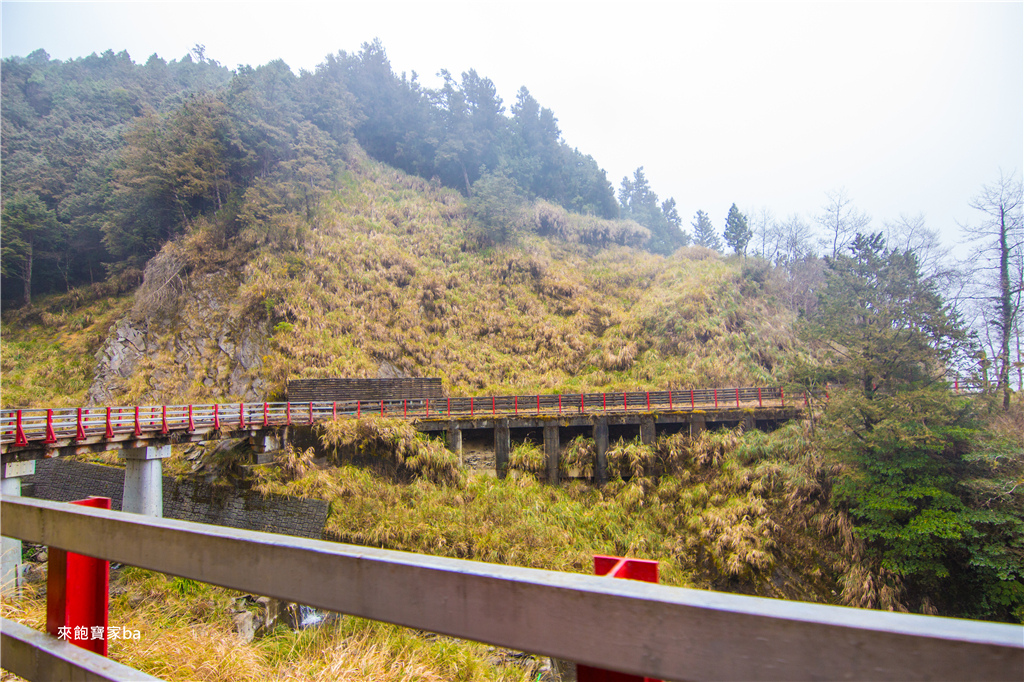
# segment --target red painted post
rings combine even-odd
[[[762,398],[762,392],[760,387],[757,388],[758,396],[759,407],[763,407]]]
[[[20,446],[24,446],[28,443],[23,429],[22,420],[22,410],[18,409],[16,415],[16,434],[15,445]]]
[[[558,396],[558,411],[561,416],[562,413],[562,396],[560,393]]]
[[[695,409],[695,406],[694,391],[692,388],[690,392],[691,402],[691,409]]]
[[[337,402],[333,400],[332,407],[332,419],[336,419],[337,417]]]
[[[537,413],[539,416],[541,408],[540,407],[540,399],[539,395],[536,396],[537,406]]]
[[[314,423],[313,407],[313,403],[311,400],[309,404],[309,409],[308,424],[311,425]]]
[[[603,410],[607,412],[607,395],[608,394],[604,393],[602,394],[603,398]]]
[[[290,426],[292,424],[290,408],[290,402],[286,402],[286,425]]]
[[[359,419],[361,415],[361,400],[357,400],[357,419]]]
[[[102,656],[107,656],[108,613],[109,599],[109,561],[73,553],[51,546],[48,550],[47,588],[47,633]],[[84,500],[73,501],[72,504],[107,510],[111,508],[111,498],[91,497]]]
[[[407,409],[407,400],[403,398],[403,417],[407,418],[408,414]]]
[[[515,414],[518,415],[518,396],[514,396],[514,406]]]
[[[162,404],[161,409],[161,418],[162,416],[161,433],[162,435],[166,435],[169,431],[168,427],[167,418],[167,406]]]
[[[647,411],[650,411],[650,393],[648,390],[646,393],[646,401]]]
[[[736,404],[738,410],[740,406],[740,390],[738,386],[736,389]]]
[[[192,404],[188,404],[188,431],[191,432],[195,431],[194,414],[194,408]]]
[[[243,429],[245,428],[244,407],[244,403],[240,402],[239,407],[240,428]]]
[[[672,394],[671,390],[669,390],[668,394],[669,404],[669,408],[671,412],[673,409],[673,401]]]
[[[219,409],[219,404],[214,404],[213,408],[213,412],[214,430],[220,430]]]
[[[626,392],[624,392],[623,395],[624,410],[628,412],[628,396]]]
[[[637,580],[654,583],[658,583],[658,562],[654,561],[595,555],[594,560],[594,569],[595,575],[616,578]],[[654,679],[591,667],[581,664],[577,664],[577,681],[585,682],[661,682]]]
[[[583,414],[585,413],[585,401],[584,394],[581,393],[581,398],[580,413]]]
[[[46,438],[44,443],[53,443],[57,441],[53,428],[53,410],[48,408],[47,413]]]
[[[496,415],[496,397],[492,395],[492,415]]]
[[[449,418],[451,415],[451,398],[449,395],[447,398],[447,414]]]
[[[139,410],[139,406],[134,406],[134,429],[133,434],[137,437],[141,436],[141,428]]]
[[[77,408],[77,422],[76,435],[75,440],[84,440],[86,436],[83,423],[83,412],[82,408]],[[20,411],[19,414],[20,417]]]
[[[474,398],[472,397],[470,398],[471,418],[474,416]]]
[[[780,392],[781,402],[782,407],[785,407],[785,399],[784,390],[781,386],[780,388]]]
[[[717,388],[715,388],[714,391],[714,405],[717,410],[718,407],[718,401]]]
[[[429,412],[430,402],[429,398],[427,398],[425,407],[426,413],[426,417],[429,417]]]
[[[105,437],[109,439],[113,438],[114,435],[111,421],[111,417],[112,409],[109,407],[106,408],[105,423]]]
[[[266,428],[269,426],[268,403],[266,400],[263,404],[263,427]]]
[[[380,414],[383,418],[384,414],[384,402],[382,399],[380,402]]]

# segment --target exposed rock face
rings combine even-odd
[[[128,401],[160,403],[211,400],[263,400],[267,386],[260,374],[268,336],[267,321],[249,316],[237,303],[239,278],[228,271],[189,277],[172,244],[165,247],[146,267],[144,283],[138,290],[132,312],[114,327],[107,341],[97,354],[97,372],[87,395],[91,404],[114,404]]]

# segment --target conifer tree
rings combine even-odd
[[[694,217],[694,221],[691,223],[694,229],[694,240],[695,244],[718,251],[722,251],[722,245],[718,234],[716,233],[708,216],[704,211],[698,210]]]
[[[748,244],[753,235],[748,223],[746,216],[739,211],[735,203],[733,203],[728,213],[724,234],[725,242],[735,253],[745,255],[745,251]]]

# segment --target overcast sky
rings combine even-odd
[[[698,208],[707,211],[720,231],[731,202],[750,212],[765,206],[781,218],[796,211],[808,218],[819,211],[827,191],[844,187],[857,206],[872,216],[876,228],[902,214],[925,213],[929,228],[939,229],[950,243],[957,239],[956,222],[977,220],[967,203],[983,184],[1024,168],[1024,5],[1020,3],[713,3],[568,1],[288,3],[266,2],[76,3],[2,2],[2,55],[25,55],[40,47],[59,60],[124,49],[140,64],[154,53],[168,60],[183,57],[197,42],[206,46],[206,56],[230,67],[263,64],[280,57],[295,70],[313,70],[328,53],[357,51],[362,43],[380,37],[396,72],[417,72],[425,85],[433,86],[442,67],[456,75],[471,68],[494,81],[508,108],[522,85],[557,116],[565,141],[594,157],[617,189],[622,177],[642,165],[653,188],[662,198],[675,197],[687,225]]]

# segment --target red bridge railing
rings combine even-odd
[[[358,418],[375,415],[404,419],[514,417],[591,414],[599,412],[616,413],[766,407],[785,407],[787,398],[782,387],[726,388],[598,393],[512,395],[471,397],[425,398],[373,401],[332,401],[193,404],[45,409],[7,409],[0,411],[0,442],[6,445],[26,446],[30,443],[113,439],[122,440],[121,436],[166,435],[172,432],[201,432],[223,430],[258,430],[289,425],[308,425],[335,418]]]

